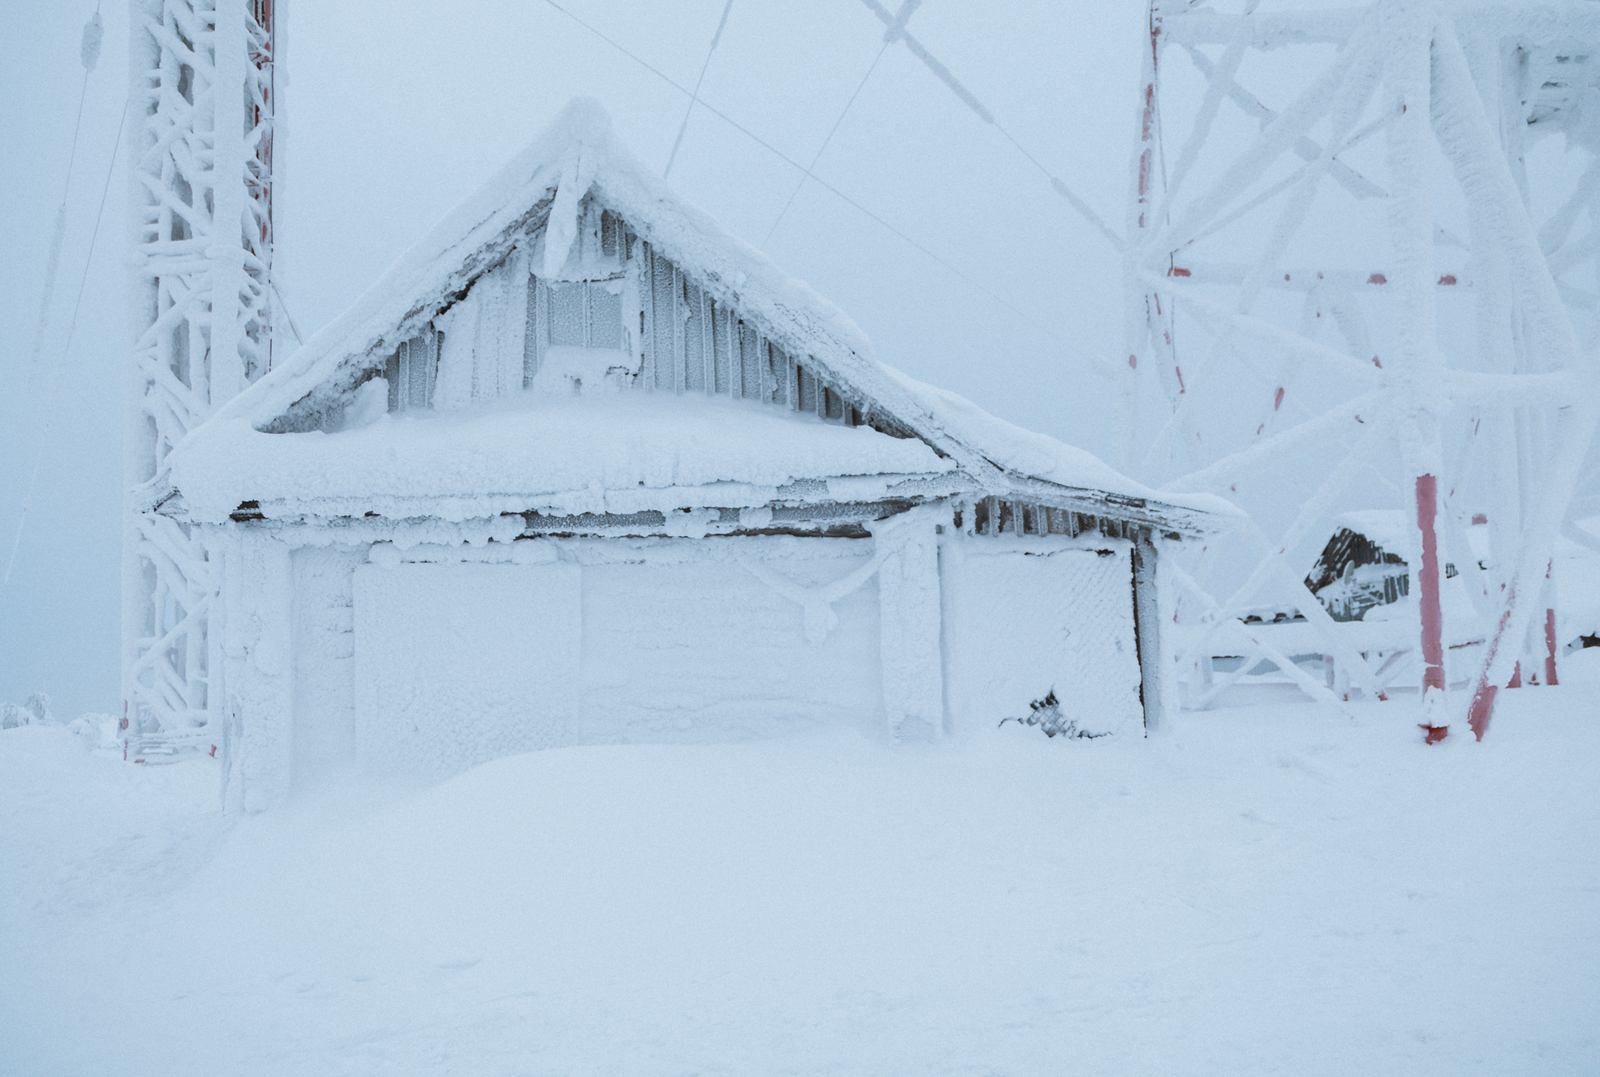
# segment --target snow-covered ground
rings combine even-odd
[[[1407,703],[1361,706],[1347,719],[1302,704],[1189,713],[1154,740],[1051,741],[1013,725],[982,742],[892,747],[849,734],[733,745],[567,748],[502,759],[430,789],[331,784],[264,816],[221,817],[212,760],[145,769],[87,749],[61,728],[31,726],[0,732],[0,1073],[36,1075],[605,1074],[1592,1074],[1600,1070],[1600,649],[1567,662],[1568,684],[1505,693],[1489,740],[1424,748]]]

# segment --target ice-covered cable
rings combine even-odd
[[[1053,190],[1063,198],[1120,252],[1124,247],[1124,241],[1095,211],[1062,180],[1051,172],[994,118],[993,113],[912,35],[905,30],[905,21],[918,5],[907,2],[898,14],[892,14],[877,0],[862,1],[888,28],[884,36],[886,42],[900,41],[917,58],[960,100],[986,124],[990,125],[1019,151],[1050,183]]]
[[[890,43],[887,39],[876,55],[847,101],[787,200],[762,240],[763,246],[767,243],[800,192],[807,180],[813,178],[812,174],[823,154],[887,49]],[[913,7],[917,0],[907,0],[906,8]]]
[[[83,270],[68,329],[68,333],[54,377],[49,398],[44,411],[44,425],[35,443],[35,452],[28,484],[21,506],[17,526],[4,575],[0,580],[0,590],[8,586],[29,515],[46,445],[53,428],[55,404],[72,342],[95,246],[125,126],[128,107],[125,103],[115,140]]]
[[[669,177],[678,152],[680,148],[702,84],[712,58],[728,20],[734,0],[726,0],[720,19],[709,45],[707,53],[671,150],[663,174],[664,179]]]
[[[38,362],[48,322],[65,230],[68,195],[74,166],[89,75],[97,65],[103,34],[101,19],[98,8],[84,27],[80,47],[80,62],[84,69],[67,170],[55,217],[42,288],[39,313],[30,356],[27,380],[30,387],[37,375]]]
[[[836,187],[813,174],[813,181],[978,291],[1014,313],[1026,314],[982,282],[965,273]],[[640,65],[680,92],[688,95],[691,91],[651,64],[560,5],[554,0],[545,0],[546,4]],[[700,101],[699,105],[778,158],[801,172],[806,171],[804,166],[728,115],[705,101]]]

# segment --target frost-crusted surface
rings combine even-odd
[[[215,813],[216,761],[141,768],[82,752],[63,729],[30,726],[0,733],[0,1073],[134,1077],[599,1074],[1015,1075],[1114,1074],[1468,1077],[1590,1077],[1600,1064],[1593,1011],[1600,984],[1600,725],[1594,720],[1600,648],[1571,663],[1571,685],[1508,692],[1484,743],[1424,747],[1413,725],[1414,700],[1351,706],[1354,718],[1302,704],[1181,714],[1161,737],[1064,741],[1012,723],[929,749],[884,746],[848,732],[742,744],[605,746],[540,752],[499,761],[415,794],[350,782],[231,827]],[[1470,825],[1420,826],[1444,805],[1471,804]]]
[[[876,587],[871,579],[828,602],[831,625],[824,636],[811,639],[792,590],[825,589],[871,562],[872,543],[844,539],[800,540],[770,537],[732,539],[726,544],[537,541],[528,545],[544,559],[512,564],[430,562],[363,565],[355,571],[355,699],[357,754],[372,772],[442,775],[519,751],[583,744],[647,741],[733,741],[820,723],[850,725],[870,734],[882,725]]]
[[[629,393],[560,398],[532,392],[457,412],[387,415],[364,427],[335,433],[264,434],[241,418],[207,425],[172,455],[173,475],[194,520],[221,521],[244,500],[314,506],[325,511],[383,511],[390,503],[434,500],[434,514],[461,519],[484,507],[474,502],[498,496],[509,500],[496,511],[514,511],[549,503],[557,496],[572,511],[638,511],[638,498],[652,492],[728,482],[756,487],[766,499],[797,479],[853,476],[945,474],[954,468],[920,441],[893,438],[864,427],[845,427],[737,402]]]
[[[348,310],[316,334],[284,364],[226,406],[220,418],[241,418],[263,428],[309,394],[336,394],[351,384],[359,370],[382,362],[384,349],[399,343],[414,323],[447,307],[470,282],[499,262],[564,184],[576,184],[623,217],[638,234],[792,352],[807,356],[927,437],[934,429],[911,399],[874,359],[866,336],[844,313],[803,283],[792,278],[754,248],[724,232],[709,216],[684,201],[613,137],[609,119],[596,101],[580,99],[573,101],[530,145],[411,249]]]
[[[969,446],[989,462],[1011,475],[1036,478],[1062,486],[1219,515],[1224,518],[1237,518],[1240,511],[1221,498],[1202,494],[1171,495],[1156,491],[1120,473],[1090,453],[1049,436],[1014,425],[987,412],[961,396],[916,380],[893,368],[883,367],[919,404],[944,438]]]
[[[958,462],[978,483],[1000,495],[1009,492],[1008,478],[1035,477],[1063,486],[1151,501],[1180,509],[1165,526],[1208,530],[1205,514],[1237,515],[1223,500],[1201,496],[1162,497],[1120,475],[1090,454],[993,418],[959,397],[922,385],[879,364],[865,335],[842,311],[680,198],[612,137],[609,120],[597,103],[582,98],[570,104],[540,136],[388,270],[351,308],[317,333],[291,358],[221,409],[209,425],[268,428],[291,410],[332,413],[341,397],[399,344],[444,310],[512,252],[520,237],[549,220],[559,233],[565,226],[562,207],[588,193],[626,220],[628,225],[711,294],[808,366]],[[445,393],[454,402],[463,392],[446,378]],[[192,503],[197,493],[179,481],[178,486]]]
[[[1137,737],[1142,731],[1140,679],[1130,586],[1132,577],[1130,544],[1119,540],[1097,543],[1100,549],[1035,547],[1032,552],[995,542],[992,538],[958,536],[945,544],[941,560],[950,716],[955,731],[970,734],[993,728],[1002,720],[1028,717],[1030,705],[1054,692],[1063,715],[1090,734],[1115,733]]]

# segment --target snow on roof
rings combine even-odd
[[[985,459],[1003,471],[1068,487],[1107,493],[1119,498],[1191,505],[1224,515],[1232,515],[1237,511],[1222,499],[1201,494],[1174,499],[1127,477],[1088,452],[1046,435],[1017,426],[990,414],[960,395],[916,380],[888,366],[883,367],[917,400],[945,437],[979,449]]]
[[[498,263],[524,233],[542,224],[553,201],[575,202],[590,192],[646,240],[792,353],[811,356],[819,367],[916,428],[917,409],[875,360],[865,335],[843,312],[742,241],[724,232],[710,217],[681,199],[613,137],[608,116],[595,100],[580,98],[571,102],[542,134],[396,262],[352,307],[314,335],[283,364],[221,409],[222,416],[247,417],[257,428],[267,427],[295,407],[307,408],[350,390],[365,370],[379,365],[399,344],[462,295],[475,279]]]
[[[1349,530],[1364,536],[1374,544],[1388,552],[1407,558],[1414,544],[1412,537],[1415,529],[1409,525],[1403,510],[1359,510],[1342,513],[1335,520],[1335,527]]]
[[[802,479],[873,475],[884,489],[902,477],[948,475],[956,466],[919,441],[717,398],[619,392],[590,397],[558,397],[528,391],[458,411],[382,414],[364,426],[339,432],[261,433],[240,417],[204,425],[173,459],[173,473],[190,519],[221,523],[245,500],[278,507],[277,514],[358,515],[371,511],[390,517],[433,515],[456,520],[520,511],[631,512],[687,507],[764,505],[781,496],[778,489]]]
[[[286,416],[329,410],[402,343],[462,296],[477,278],[501,262],[520,238],[551,219],[552,205],[569,208],[590,193],[714,296],[847,393],[854,393],[959,464],[985,491],[1002,496],[1019,493],[1018,479],[1037,480],[1083,492],[1091,500],[1100,492],[1148,503],[1151,520],[1192,532],[1216,531],[1239,514],[1226,501],[1208,495],[1162,496],[1122,476],[1088,453],[991,417],[964,399],[917,382],[878,363],[864,333],[842,311],[680,198],[614,138],[606,112],[594,100],[577,99],[503,169],[426,235],[347,310],[314,335],[284,363],[221,408],[210,424],[283,429]],[[195,478],[202,468],[193,451],[178,451],[195,466],[174,470]],[[560,243],[567,225],[556,219],[546,245]],[[278,449],[246,437],[265,454]]]

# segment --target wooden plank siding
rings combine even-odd
[[[441,336],[430,324],[423,333],[404,342],[386,361],[383,374],[388,384],[388,409],[392,412],[432,407]]]
[[[868,402],[855,400],[819,376],[807,357],[795,357],[723,303],[609,211],[602,211],[594,240],[597,266],[616,266],[609,278],[596,280],[549,280],[530,273],[524,337],[523,386],[528,387],[541,369],[548,347],[557,344],[629,350],[636,364],[633,386],[649,390],[725,396],[770,404],[843,425],[876,425]],[[392,411],[430,407],[442,336],[430,325],[425,333],[400,345],[385,364]],[[897,437],[907,434],[893,427],[879,427]]]
[[[1120,539],[1150,538],[1150,527],[1135,522],[1104,515],[1087,514],[1028,501],[992,497],[956,502],[953,521],[957,530],[968,534],[984,536],[1032,536],[1055,535],[1073,537],[1098,533],[1107,538]]]

